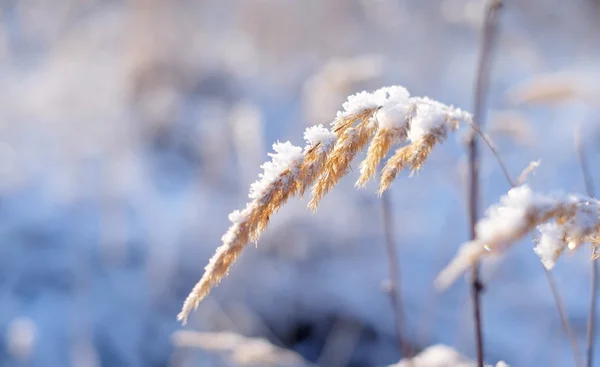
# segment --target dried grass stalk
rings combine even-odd
[[[297,186],[290,183],[295,181],[294,170],[285,170],[272,184],[265,195],[248,204],[245,210],[232,213],[229,218],[233,223],[222,238],[222,245],[216,251],[205,268],[204,274],[186,299],[182,309],[177,318],[185,324],[190,313],[197,308],[200,302],[227,274],[230,267],[236,260],[248,242],[258,240],[268,223],[271,215],[277,211],[287,200],[297,192]]]
[[[316,178],[318,173],[322,168],[326,156],[333,145],[333,141],[326,136],[320,141],[316,141],[305,149],[302,155],[294,160],[258,194],[254,195],[254,200],[247,204],[246,208],[241,211],[236,211],[230,214],[230,219],[233,223],[222,238],[222,245],[218,248],[206,267],[204,274],[185,301],[178,318],[185,324],[190,313],[197,308],[200,302],[209,292],[216,285],[226,276],[230,267],[235,261],[247,243],[251,241],[257,241],[269,222],[271,215],[278,211],[289,198],[303,192]]]

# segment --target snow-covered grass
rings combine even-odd
[[[0,365],[11,366],[26,360],[31,366],[106,365],[148,366],[176,364],[169,335],[181,326],[174,317],[229,224],[227,214],[248,200],[248,190],[275,140],[299,142],[307,124],[327,124],[349,94],[399,82],[412,92],[469,108],[481,13],[478,0],[408,1],[243,1],[239,0],[123,1],[80,0],[7,2],[2,7],[0,43],[0,253]],[[387,279],[379,202],[369,180],[364,191],[353,189],[361,166],[320,201],[318,215],[309,214],[304,201],[291,200],[272,220],[257,246],[244,253],[225,282],[203,302],[189,322],[191,328],[268,338],[273,344],[293,348],[314,363],[327,343],[334,350],[341,317],[350,318],[365,330],[350,349],[352,364],[380,367],[400,360],[386,287]],[[573,123],[582,123],[591,162],[596,162],[597,107],[590,106],[598,80],[596,12],[588,0],[567,1],[515,2],[505,8],[489,105],[497,123],[488,130],[512,173],[538,157],[545,163],[526,182],[535,192],[582,192],[582,183],[572,150]],[[434,277],[466,239],[462,137],[462,131],[432,153],[417,179],[397,179],[390,189],[409,340],[417,348],[444,342],[473,360],[469,306],[462,281],[443,294],[433,289]],[[540,262],[527,240],[483,266],[487,363],[505,358],[513,366],[571,365],[571,357]],[[561,257],[553,269],[571,322],[581,343],[588,306],[589,256],[583,250]],[[509,190],[495,163],[484,149],[481,168],[484,207],[499,200]],[[535,76],[557,73],[562,76],[580,75],[585,83],[540,82]]]
[[[550,270],[554,267],[559,256],[565,249],[574,250],[584,243],[595,245],[599,243],[600,229],[600,202],[594,198],[577,195],[546,195],[535,192],[526,184],[512,189],[500,199],[500,203],[492,206],[486,211],[486,216],[477,223],[476,229],[477,237],[460,248],[458,254],[442,272],[436,281],[439,287],[445,288],[477,261],[487,254],[496,254],[504,252],[508,247],[535,229],[540,231],[534,250],[545,267]]]
[[[460,122],[471,123],[472,115],[428,98],[410,98],[407,90],[399,85],[379,89],[371,93],[363,91],[349,97],[331,124],[331,132],[320,126],[307,128],[304,135],[309,144],[304,150],[287,142],[273,144],[274,153],[270,153],[272,160],[262,165],[264,172],[259,175],[259,179],[250,186],[250,200],[243,211],[233,211],[229,216],[233,224],[222,238],[223,244],[218,248],[206,267],[205,272],[186,300],[178,317],[185,324],[192,310],[196,310],[200,302],[209,292],[226,275],[248,241],[258,239],[267,226],[271,217],[290,197],[303,193],[308,186],[313,185],[313,194],[309,205],[314,211],[325,194],[334,187],[349,170],[354,157],[382,130],[386,134],[398,128],[404,131],[401,136],[406,137],[411,143],[398,149],[384,166],[379,193],[385,191],[403,168],[410,167],[414,173],[424,164],[434,145],[445,139],[449,131],[455,130]],[[371,172],[375,171],[380,160],[367,157],[361,166]],[[368,152],[377,152],[378,157],[383,158],[392,144],[386,144],[387,150],[368,148]],[[403,144],[399,134],[390,140],[398,144]],[[381,144],[375,138],[370,145]],[[384,117],[382,126],[379,117]]]

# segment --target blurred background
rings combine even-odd
[[[309,125],[330,123],[348,94],[395,84],[404,85],[414,95],[428,96],[470,110],[484,1],[462,0],[0,0],[0,366],[387,366],[402,359],[389,294],[388,258],[383,235],[382,207],[373,187],[355,191],[356,172],[352,172],[323,201],[317,215],[309,214],[305,200],[292,200],[276,215],[257,246],[249,245],[224,282],[200,306],[184,329],[174,318],[230,223],[226,214],[245,205],[249,186],[256,178],[273,142],[280,140],[302,145],[302,131]],[[584,191],[573,142],[573,131],[581,127],[592,172],[600,184],[599,156],[600,128],[600,8],[597,0],[507,0],[503,9],[491,83],[486,126],[514,177],[534,159],[543,161],[528,183],[538,191]],[[444,342],[472,359],[475,354],[469,288],[464,280],[443,294],[434,288],[433,279],[468,235],[465,200],[465,129],[435,151],[419,176],[399,178],[390,193],[400,278],[395,280],[403,300],[405,337],[415,351]],[[488,363],[504,360],[513,366],[571,366],[573,359],[542,267],[527,240],[521,242],[506,256],[484,266],[484,332]],[[554,272],[572,325],[583,351],[589,296],[590,251],[586,249],[562,258]],[[492,155],[484,149],[482,166],[483,204],[487,207],[509,189]]]

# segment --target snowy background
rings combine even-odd
[[[247,202],[248,185],[255,180],[274,140],[289,140],[300,146],[305,126],[330,122],[348,94],[394,84],[404,85],[414,95],[424,95],[470,110],[483,7],[478,0],[0,0],[0,366],[222,366],[207,346],[178,346],[176,314],[228,226],[227,214]],[[373,187],[355,191],[356,170],[324,199],[317,214],[310,215],[305,200],[292,200],[275,217],[257,247],[250,244],[225,281],[200,306],[185,329],[265,338],[278,347],[295,351],[307,361],[324,366],[387,366],[402,358],[396,338],[392,310],[386,288],[388,272],[379,201]],[[514,177],[533,159],[543,162],[528,182],[536,190],[584,192],[573,143],[573,130],[581,124],[593,175],[599,183],[600,99],[600,7],[596,1],[508,0],[501,16],[501,31],[492,75],[487,126]],[[464,131],[436,150],[418,177],[401,177],[391,189],[402,294],[405,301],[407,337],[415,350],[443,342],[470,357],[475,356],[468,286],[463,280],[443,294],[433,288],[433,279],[466,238]],[[506,361],[513,366],[571,366],[573,361],[543,270],[528,241],[522,242],[505,257],[485,267],[484,320],[487,362]],[[572,324],[583,348],[589,292],[589,250],[562,258],[554,272]],[[485,150],[482,166],[484,206],[494,203],[509,188],[492,156]]]

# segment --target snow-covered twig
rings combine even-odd
[[[573,250],[577,248],[583,243],[597,243],[600,239],[600,202],[592,198],[575,195],[546,195],[534,192],[526,184],[511,189],[499,202],[488,209],[485,217],[477,223],[475,239],[464,244],[449,265],[441,272],[435,281],[438,287],[445,288],[454,282],[457,277],[483,256],[504,252],[509,246],[537,228],[540,233],[534,250],[547,270],[552,269],[561,253],[566,249]]]

